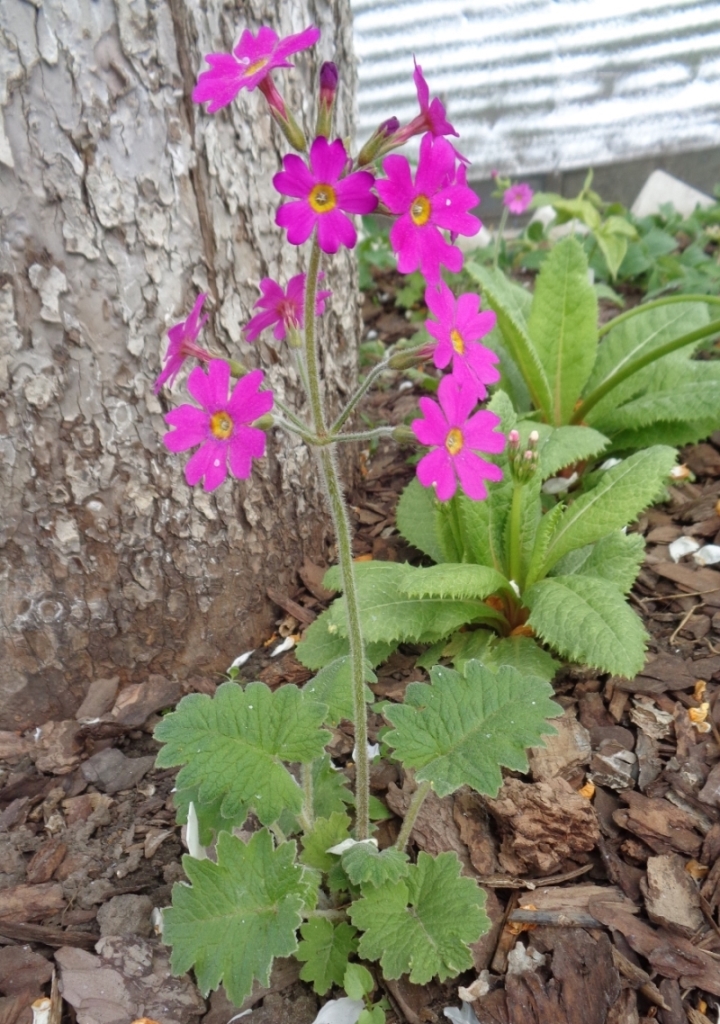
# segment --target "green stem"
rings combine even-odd
[[[334,435],[332,440],[339,442],[359,441],[360,442],[377,440],[383,437],[387,437],[392,436],[395,428],[391,426],[383,426],[367,431],[351,432]]]
[[[367,839],[369,834],[369,763],[367,747],[367,712],[365,698],[364,663],[364,649],[359,606],[352,555],[352,534],[335,458],[335,444],[319,449],[319,459],[337,540],[338,554],[347,618],[351,668],[351,680],[355,729],[356,761],[356,817],[355,838],[359,840]]]
[[[506,225],[508,217],[508,208],[504,205],[495,238],[493,260],[493,265],[494,269],[498,268],[500,250],[502,235]]]
[[[274,398],[274,406],[279,409],[289,422],[293,424],[298,430],[307,433],[308,431],[308,426],[282,402],[275,397]],[[260,390],[269,390],[271,389],[264,388]]]
[[[301,438],[308,445],[313,446],[320,443],[320,439],[316,438],[308,429],[299,427],[293,423],[284,420],[277,416],[273,425],[281,428]]]
[[[383,360],[370,370],[365,378],[351,397],[348,402],[331,427],[331,433],[336,434],[347,420],[357,405],[360,400],[375,381],[384,371],[388,369],[389,361],[389,357]]]
[[[582,423],[589,411],[612,390],[632,375],[651,363],[665,356],[690,344],[720,332],[720,319],[711,322],[703,327],[674,339],[645,354],[630,362],[610,375],[604,382],[592,391],[576,409],[570,421],[571,425]]]
[[[597,337],[601,338],[619,324],[631,318],[648,310],[675,303],[700,301],[713,305],[720,305],[720,297],[707,295],[693,294],[686,295],[675,295],[662,298],[637,306],[617,316],[599,328]]]
[[[522,500],[524,483],[515,481],[513,487],[513,494],[510,514],[509,535],[509,567],[510,579],[522,590],[523,583],[522,576],[522,559],[521,538],[522,516]]]
[[[320,250],[316,232],[314,236],[306,280],[304,303],[305,317],[305,361],[307,372],[308,395],[316,434],[321,437],[327,435],[321,392],[315,315],[317,284],[320,262]]]
[[[425,781],[420,783],[413,796],[404,818],[400,832],[396,841],[395,846],[398,850],[404,852],[409,840],[419,812],[423,803],[431,788],[431,781]]]

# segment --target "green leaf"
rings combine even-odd
[[[187,823],[189,805],[191,801],[194,805],[198,821],[199,842],[204,846],[210,846],[221,830],[231,832],[234,827],[242,827],[247,816],[243,809],[233,817],[228,818],[223,816],[221,812],[221,807],[223,800],[223,794],[219,795],[216,799],[210,802],[201,802],[198,795],[199,785],[178,790],[173,795],[173,801],[177,810],[177,823],[182,824]]]
[[[220,834],[217,846],[217,863],[185,856],[182,863],[191,885],[178,883],[173,886],[173,906],[163,911],[163,940],[173,947],[172,962],[173,974],[182,974],[194,966],[198,986],[204,997],[222,982],[231,1002],[239,1006],[252,989],[253,979],[268,987],[273,958],[290,956],[297,949],[296,930],[302,922],[302,909],[314,902],[310,888],[312,877],[294,862],[296,849],[294,842],[284,843],[274,850],[271,835],[264,829],[252,835],[247,845],[224,831]]]
[[[585,576],[548,577],[537,583],[524,594],[524,602],[532,610],[528,623],[542,639],[567,659],[614,674],[631,678],[641,670],[645,661],[645,643],[647,636],[641,622],[622,597],[620,590],[607,580]]]
[[[409,870],[409,860],[407,855],[394,847],[379,851],[373,843],[362,842],[354,845],[342,854],[342,865],[351,881],[356,885],[367,884],[377,887],[387,882],[393,883],[406,876]]]
[[[386,1020],[385,1011],[381,1005],[377,1004],[371,1007],[363,1009],[357,1021],[357,1024],[385,1024]]]
[[[543,480],[556,475],[561,469],[593,458],[602,452],[609,444],[609,439],[597,431],[585,426],[570,426],[566,425],[552,430],[544,441],[541,433],[538,451],[540,473]]]
[[[472,564],[450,564],[447,563],[426,568],[407,567],[399,588],[405,594],[411,597],[421,597],[434,596],[453,599],[483,599],[500,590],[509,590],[509,584],[505,577],[490,567]]]
[[[369,800],[369,819],[374,822],[379,821],[388,820],[392,818],[393,814],[385,804],[378,798],[371,794]]]
[[[468,661],[476,659],[486,664],[489,650],[495,637],[493,633],[483,629],[458,632],[454,634],[440,653],[444,657],[450,659],[455,667],[462,672]],[[439,662],[439,656],[432,660],[421,664],[421,659],[417,660],[418,665],[429,670]]]
[[[309,699],[295,686],[284,686],[273,692],[262,683],[250,683],[244,689],[235,683],[225,683],[218,688],[214,697],[194,693],[182,699],[176,711],[164,717],[155,730],[155,738],[166,745],[158,753],[157,767],[184,765],[177,778],[177,788],[197,787],[199,808],[221,799],[220,810],[223,817],[237,820],[253,809],[262,824],[274,824],[286,808],[299,813],[303,798],[301,789],[282,761],[308,763],[321,755],[331,734],[320,728],[326,712],[325,706]]]
[[[450,633],[459,626],[470,622],[486,613],[487,607],[478,601],[455,601],[407,597],[402,588],[406,574],[413,567],[389,562],[367,562],[356,564],[356,584],[364,635],[371,641],[399,642],[404,641],[432,641]],[[336,600],[328,611],[331,625],[343,635],[347,629],[346,613],[343,599]]]
[[[348,997],[355,1000],[362,1000],[367,995],[372,992],[375,983],[371,974],[363,965],[355,963],[350,963],[347,966],[342,985]]]
[[[350,655],[348,654],[334,660],[319,671],[316,676],[303,687],[304,692],[316,700],[326,705],[328,709],[325,722],[335,727],[341,719],[352,720],[354,716],[352,686],[352,667]],[[376,682],[377,678],[370,663],[365,661],[365,682]],[[372,701],[373,697],[372,693],[366,686],[365,691],[366,701]]]
[[[550,384],[541,360],[531,338],[527,323],[528,297],[523,289],[509,281],[500,270],[484,267],[470,260],[466,265],[467,272],[481,285],[483,296],[487,303],[496,312],[498,325],[506,345],[521,372],[536,407],[542,410],[548,419],[552,418],[552,400]]]
[[[405,703],[386,708],[385,715],[395,728],[383,736],[404,766],[416,769],[417,781],[429,780],[441,798],[467,783],[480,794],[496,796],[502,781],[500,765],[519,771],[527,771],[526,747],[539,745],[542,735],[555,732],[546,719],[562,715],[562,708],[551,700],[552,689],[548,683],[536,677],[523,676],[513,668],[502,666],[493,671],[475,660],[466,664],[465,675],[438,665],[431,672],[432,685],[412,683],[406,690]]]
[[[519,636],[511,636],[496,640],[491,644],[483,661],[491,669],[501,668],[505,666],[516,669],[524,676],[532,676],[551,683],[561,666],[561,664],[529,637]],[[463,666],[460,671],[466,671]]]
[[[594,367],[585,389],[585,395],[603,384],[612,374],[670,341],[704,326],[710,321],[707,304],[695,301],[687,301],[644,310],[640,306],[636,313],[610,330],[599,349]],[[592,422],[606,402],[611,409],[622,397],[620,390],[629,384],[632,393],[632,377],[611,391],[589,414]],[[701,342],[694,342],[688,349],[692,352]]]
[[[575,219],[579,220],[592,230],[595,231],[600,225],[601,218],[599,213],[593,204],[587,200],[579,198],[567,199],[561,197],[553,201],[552,205],[558,213],[563,215],[559,222],[563,223]]]
[[[300,977],[303,981],[311,982],[316,993],[324,996],[333,985],[343,985],[348,966],[348,957],[357,950],[357,930],[345,922],[334,925],[331,921],[321,918],[312,918],[300,927],[301,939],[295,957],[306,965],[300,970]]]
[[[651,426],[634,430],[621,431],[612,438],[611,451],[624,452],[659,444],[678,447],[705,439],[717,428],[718,419],[716,414],[703,420],[696,420],[672,422],[654,422]]]
[[[621,531],[616,531],[603,538],[595,544],[571,552],[558,562],[551,573],[555,576],[574,575],[586,575],[604,579],[612,583],[624,594],[630,590],[637,576],[643,561],[645,547],[643,537],[639,534],[625,534]]]
[[[328,849],[350,837],[349,831],[351,820],[346,814],[339,812],[334,812],[329,819],[317,819],[314,823],[312,829],[303,836],[303,849],[300,855],[300,859],[302,863],[326,873],[337,863],[337,855],[328,853]]]
[[[535,540],[530,559],[525,576],[525,589],[548,573],[545,567],[548,548],[550,541],[554,534],[565,513],[565,507],[559,503],[545,513],[541,520],[535,535]]]
[[[348,780],[344,773],[334,768],[328,755],[324,753],[323,757],[313,762],[312,770],[313,784],[313,810],[316,818],[330,818],[334,812],[342,812],[346,804],[353,804],[353,795],[348,786]]]
[[[468,945],[489,929],[490,923],[484,911],[485,894],[472,879],[460,876],[461,865],[455,853],[442,853],[436,859],[421,851],[416,865],[411,865],[407,878],[363,891],[363,898],[354,902],[349,911],[353,923],[364,932],[358,946],[359,956],[372,960],[380,960],[385,978],[396,979],[407,972],[413,984],[425,984],[436,975],[442,981],[473,966],[473,958]]]
[[[594,234],[595,238],[607,264],[608,270],[613,281],[617,278],[618,272],[627,252],[628,246],[628,238],[607,229],[606,225],[602,225]]]
[[[306,667],[312,670],[320,669],[341,657],[349,655],[349,643],[347,637],[341,634],[332,624],[329,613],[325,611],[309,626],[296,650],[298,660]],[[365,655],[368,662],[374,667],[385,661],[395,648],[396,644],[380,643],[367,643],[365,647]]]
[[[609,533],[628,524],[659,495],[676,460],[675,450],[662,446],[655,446],[636,453],[602,474],[598,484],[573,502],[564,512],[548,542],[544,565],[545,573],[570,551],[593,543]]]
[[[645,393],[618,405],[612,413],[606,411],[605,422],[611,424],[613,434],[621,430],[638,429],[648,426],[658,421],[686,421],[689,412],[698,420],[715,416],[715,424],[720,423],[720,363],[709,361],[670,361],[664,359],[653,366],[645,382]]]
[[[438,537],[438,503],[431,488],[424,488],[417,479],[413,478],[409,485],[405,488],[398,503],[396,515],[397,527],[402,536],[417,548],[436,562],[443,562],[443,553]]]
[[[544,262],[537,279],[528,331],[548,378],[552,399],[549,418],[557,427],[567,423],[571,417],[578,399],[591,373],[597,352],[597,300],[587,274],[587,261],[581,246],[574,237],[567,237],[558,243]]]

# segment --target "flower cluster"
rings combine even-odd
[[[320,252],[331,255],[358,242],[353,216],[371,213],[378,207],[395,219],[389,235],[401,274],[419,271],[426,280],[427,330],[435,342],[432,353],[436,368],[447,371],[438,388],[439,404],[428,397],[419,401],[423,417],[411,425],[417,439],[432,449],[417,465],[421,483],[434,487],[440,501],[453,496],[458,480],[465,494],[478,499],[486,496],[485,481],[500,479],[500,469],[477,454],[501,452],[505,438],[495,430],[500,420],[489,411],[475,412],[477,403],[486,399],[488,386],[499,381],[498,357],[480,342],[495,326],[495,313],[480,310],[480,296],[470,293],[455,296],[443,279],[443,271],[460,272],[464,257],[456,242],[458,236],[472,237],[480,230],[481,222],[472,212],[479,200],[466,181],[467,160],[446,137],[458,135],[438,97],[433,99],[421,68],[415,61],[414,80],[420,112],[403,127],[395,117],[382,123],[354,160],[341,139],[332,137],[333,112],[339,80],[337,66],[325,62],[320,71],[317,123],[310,146],[272,77],[275,70],[293,67],[287,58],[313,45],[320,36],[313,26],[281,40],[270,28],[243,32],[232,52],[207,54],[208,70],[201,72],[192,98],[213,113],[230,104],[242,89],[262,92],[271,114],[296,152],[285,156],[272,184],[283,199],[274,218],[293,246],[313,240],[315,272]],[[196,344],[207,317],[199,318],[206,296],[201,294],[187,319],[170,329],[168,353],[155,389],[173,383],[185,359],[191,356],[208,364],[207,374],[200,366],[191,371],[187,386],[201,407],[185,405],[165,417],[174,430],[165,435],[165,444],[174,452],[199,446],[186,467],[186,479],[214,490],[230,471],[235,477],[248,477],[252,460],[264,453],[265,435],[251,424],[268,412],[273,402],[271,392],[258,390],[263,377],[259,370],[242,377],[228,398],[229,375],[240,376],[245,368],[214,357]],[[262,279],[255,313],[244,326],[244,338],[251,343],[271,327],[276,339],[299,348],[307,314],[320,317],[330,295],[298,273],[285,286],[268,277]],[[406,157],[391,153],[413,136],[421,136],[415,173]],[[367,168],[382,160],[382,175]],[[523,198],[516,190],[515,205]]]

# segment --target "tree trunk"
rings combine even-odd
[[[304,554],[323,558],[327,534],[315,463],[305,448],[276,430],[269,435],[268,454],[246,482],[229,481],[212,495],[187,487],[181,471],[186,457],[169,456],[162,447],[163,411],[188,399],[179,383],[171,399],[152,395],[166,328],[187,315],[199,290],[209,291],[212,320],[200,342],[266,371],[279,396],[298,410],[302,399],[286,347],[269,336],[252,346],[241,343],[241,330],[258,295],[257,284],[266,275],[285,281],[300,270],[307,253],[288,246],[273,220],[278,200],[270,181],[288,147],[271,121],[260,93],[242,92],[231,107],[209,116],[189,98],[206,52],[231,50],[242,28],[270,24],[283,36],[315,23],[323,32],[315,53],[297,54],[295,68],[276,80],[312,133],[311,87],[321,59],[334,59],[341,70],[337,134],[351,133],[355,81],[349,0],[246,0],[235,5],[219,0],[4,0],[0,5],[0,522],[0,728],[22,728],[74,713],[93,678],[114,674],[137,683],[153,672],[189,677],[224,670],[235,655],[268,637],[275,613],[265,588],[291,589]],[[358,311],[354,258],[344,252],[326,263],[326,284],[334,290],[323,323],[325,377],[331,393],[351,387],[355,370]]]

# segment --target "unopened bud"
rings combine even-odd
[[[399,370],[403,370],[411,368],[433,356],[435,348],[435,344],[427,344],[418,349],[406,350],[402,350],[393,354],[388,361],[388,366],[392,369]]]
[[[533,453],[531,450],[527,450],[523,453],[523,457],[526,462],[531,462],[533,459]]]
[[[259,418],[251,424],[255,428],[265,430],[270,429],[274,424],[274,418],[271,413],[267,413]]]
[[[533,430],[529,435],[529,445],[534,446],[538,444],[539,438],[539,434],[537,430]]]
[[[303,342],[301,334],[297,325],[295,324],[287,324],[286,329],[286,336],[287,342],[290,348],[297,349],[302,348]]]
[[[511,448],[517,449],[519,446],[520,437],[519,433],[516,429],[512,429],[508,435],[508,441]]]
[[[391,437],[400,444],[417,444],[417,437],[410,427],[405,425],[398,425],[393,431]]]
[[[392,117],[381,123],[381,124],[362,148],[357,161],[358,167],[362,167],[372,163],[381,153],[385,151],[389,141],[392,137],[400,128],[400,122],[396,117]]]
[[[319,73],[320,89],[316,136],[330,137],[332,126],[332,115],[339,77],[337,66],[331,62],[324,62]]]
[[[250,371],[244,364],[239,361],[230,359],[232,360],[228,360],[232,377],[238,379],[246,375]]]

